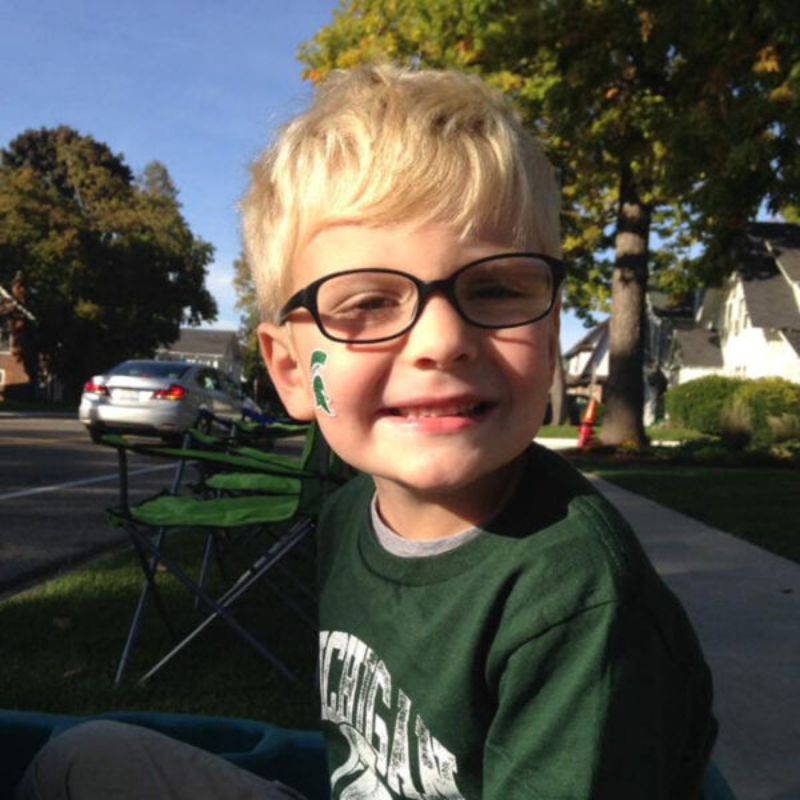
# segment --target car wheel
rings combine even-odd
[[[95,427],[91,427],[87,429],[90,437],[92,441],[96,444],[100,444],[104,432],[102,429]]]

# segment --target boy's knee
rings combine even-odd
[[[132,741],[135,737],[135,727],[126,724],[108,720],[95,720],[79,724],[50,739],[34,757],[17,791],[16,800],[57,800],[70,797],[75,786],[92,785],[102,781],[102,774],[119,774],[122,765],[130,759]]]
[[[132,740],[136,735],[136,727],[111,720],[92,720],[72,727],[50,740],[40,754],[50,760],[67,763],[74,768],[86,762],[112,763],[119,758],[128,758]]]

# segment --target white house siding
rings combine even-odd
[[[742,330],[736,335],[729,335],[723,342],[722,346],[724,365],[724,374],[752,379],[777,376],[800,382],[800,363],[792,347],[776,332],[772,333],[764,329],[748,327]]]
[[[727,290],[723,301],[720,307],[720,318],[715,326],[717,330],[728,332],[728,336],[736,336],[749,325],[744,292],[741,282],[737,276],[733,276],[729,281]]]
[[[789,343],[781,334],[777,334],[776,339],[770,341],[770,360],[774,362],[776,366],[776,370],[772,374],[800,384],[800,360],[797,353]]]
[[[608,336],[607,331],[605,334],[596,338],[592,345],[592,349],[582,349],[570,356],[565,363],[566,375],[575,377],[586,376],[588,370],[590,379],[606,379],[609,371],[609,355]]]
[[[608,377],[609,371],[609,342],[606,336],[601,343],[601,352],[599,357],[595,363],[594,371],[595,377]]]
[[[753,378],[762,377],[763,364],[766,341],[762,330],[748,327],[731,333],[723,339],[722,344],[723,361],[725,366],[725,375]]]
[[[584,350],[573,356],[567,361],[567,373],[570,375],[581,375],[591,357],[592,351]]]
[[[681,366],[678,371],[677,384],[679,385],[687,382],[693,380],[706,377],[710,375],[724,375],[726,370],[710,367],[691,367]]]

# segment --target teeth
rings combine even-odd
[[[412,419],[417,418],[446,417],[455,416],[468,416],[473,414],[481,408],[482,403],[472,403],[474,404],[455,406],[439,406],[430,408],[420,407],[414,407],[397,409],[394,414]]]

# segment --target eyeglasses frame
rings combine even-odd
[[[321,333],[330,340],[342,343],[357,344],[374,344],[398,338],[408,332],[417,322],[431,296],[438,293],[443,294],[460,317],[470,324],[483,329],[500,329],[520,327],[534,323],[547,316],[553,309],[558,291],[565,277],[566,269],[563,260],[535,252],[504,252],[472,261],[459,268],[447,278],[425,281],[400,270],[385,268],[358,268],[332,273],[314,281],[291,296],[279,311],[278,324],[285,325],[290,314],[301,308],[308,310]],[[417,289],[417,305],[414,313],[406,326],[400,331],[389,336],[356,340],[334,336],[327,332],[322,322],[317,303],[319,287],[331,279],[361,272],[367,272],[398,275],[411,281]],[[510,325],[489,325],[476,322],[467,317],[460,305],[455,290],[455,281],[461,273],[479,264],[511,257],[536,258],[547,264],[551,271],[552,280],[551,297],[546,310],[532,319]]]

